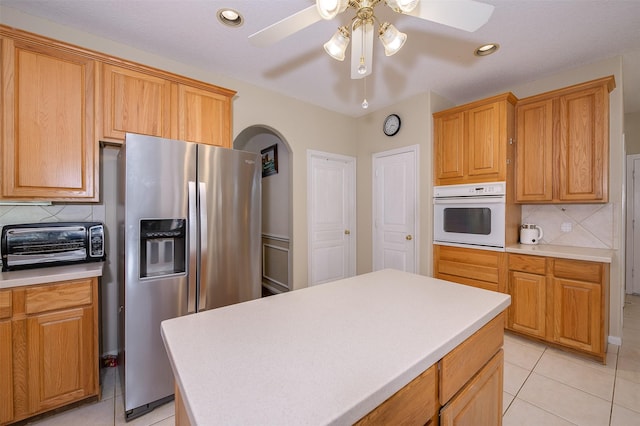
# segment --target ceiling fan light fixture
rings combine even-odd
[[[324,49],[330,56],[339,61],[343,61],[345,57],[346,50],[349,44],[350,40],[349,32],[346,27],[342,26],[336,31],[329,41],[324,44]]]
[[[391,24],[387,22],[381,25],[379,32],[379,37],[384,47],[386,57],[393,55],[399,51],[407,40],[407,35],[397,30],[397,28]]]
[[[405,13],[411,12],[416,7],[420,0],[386,0],[387,5],[392,9],[398,11]]]
[[[216,15],[219,22],[227,26],[232,27],[240,27],[243,23],[243,18],[241,14],[237,11],[233,9],[228,8],[224,8],[217,11]]]
[[[316,0],[316,4],[317,10],[319,14],[323,19],[328,20],[332,19],[347,8],[350,0]]]
[[[486,44],[479,47],[475,49],[474,54],[476,56],[487,56],[496,52],[499,48],[499,44],[493,43],[489,43],[491,44]]]

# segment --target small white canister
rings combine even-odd
[[[520,244],[526,244],[533,245],[538,244],[543,237],[543,233],[542,228],[534,224],[522,224],[520,230]]]

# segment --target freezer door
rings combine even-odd
[[[195,260],[188,255],[193,251],[192,224],[189,220],[189,182],[196,182],[196,145],[182,142],[139,135],[128,134],[121,155],[125,155],[124,168],[124,259],[124,386],[125,412],[174,394],[174,379],[160,332],[160,321],[184,315],[188,312],[188,299],[190,294],[195,302],[195,294],[188,292],[189,276],[194,276]],[[182,253],[178,248],[180,237],[183,242]],[[182,232],[181,237],[173,234],[178,231]]]
[[[261,297],[261,179],[260,158],[259,154],[209,146],[198,145],[198,174],[200,199],[201,243],[201,265],[199,281],[200,285],[198,310],[211,309]]]

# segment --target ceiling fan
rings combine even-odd
[[[330,20],[350,7],[356,12],[348,26],[341,26],[324,46],[326,52],[336,60],[344,60],[346,50],[351,40],[351,79],[363,78],[372,73],[372,62],[374,31],[374,22],[379,24],[378,35],[384,47],[386,56],[394,55],[405,43],[407,35],[399,31],[389,22],[380,23],[374,13],[375,7],[383,3],[395,12],[412,16],[470,32],[475,31],[485,24],[493,13],[494,6],[474,0],[440,0],[436,1],[424,0],[316,0],[316,4],[300,11],[249,36],[249,40],[256,46],[264,47],[277,42],[323,19]]]

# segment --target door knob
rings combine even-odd
[[[412,236],[411,235],[407,235],[406,238],[406,240],[410,241],[412,240]]]
[[[346,235],[350,235],[350,230],[345,230],[344,233]]]

